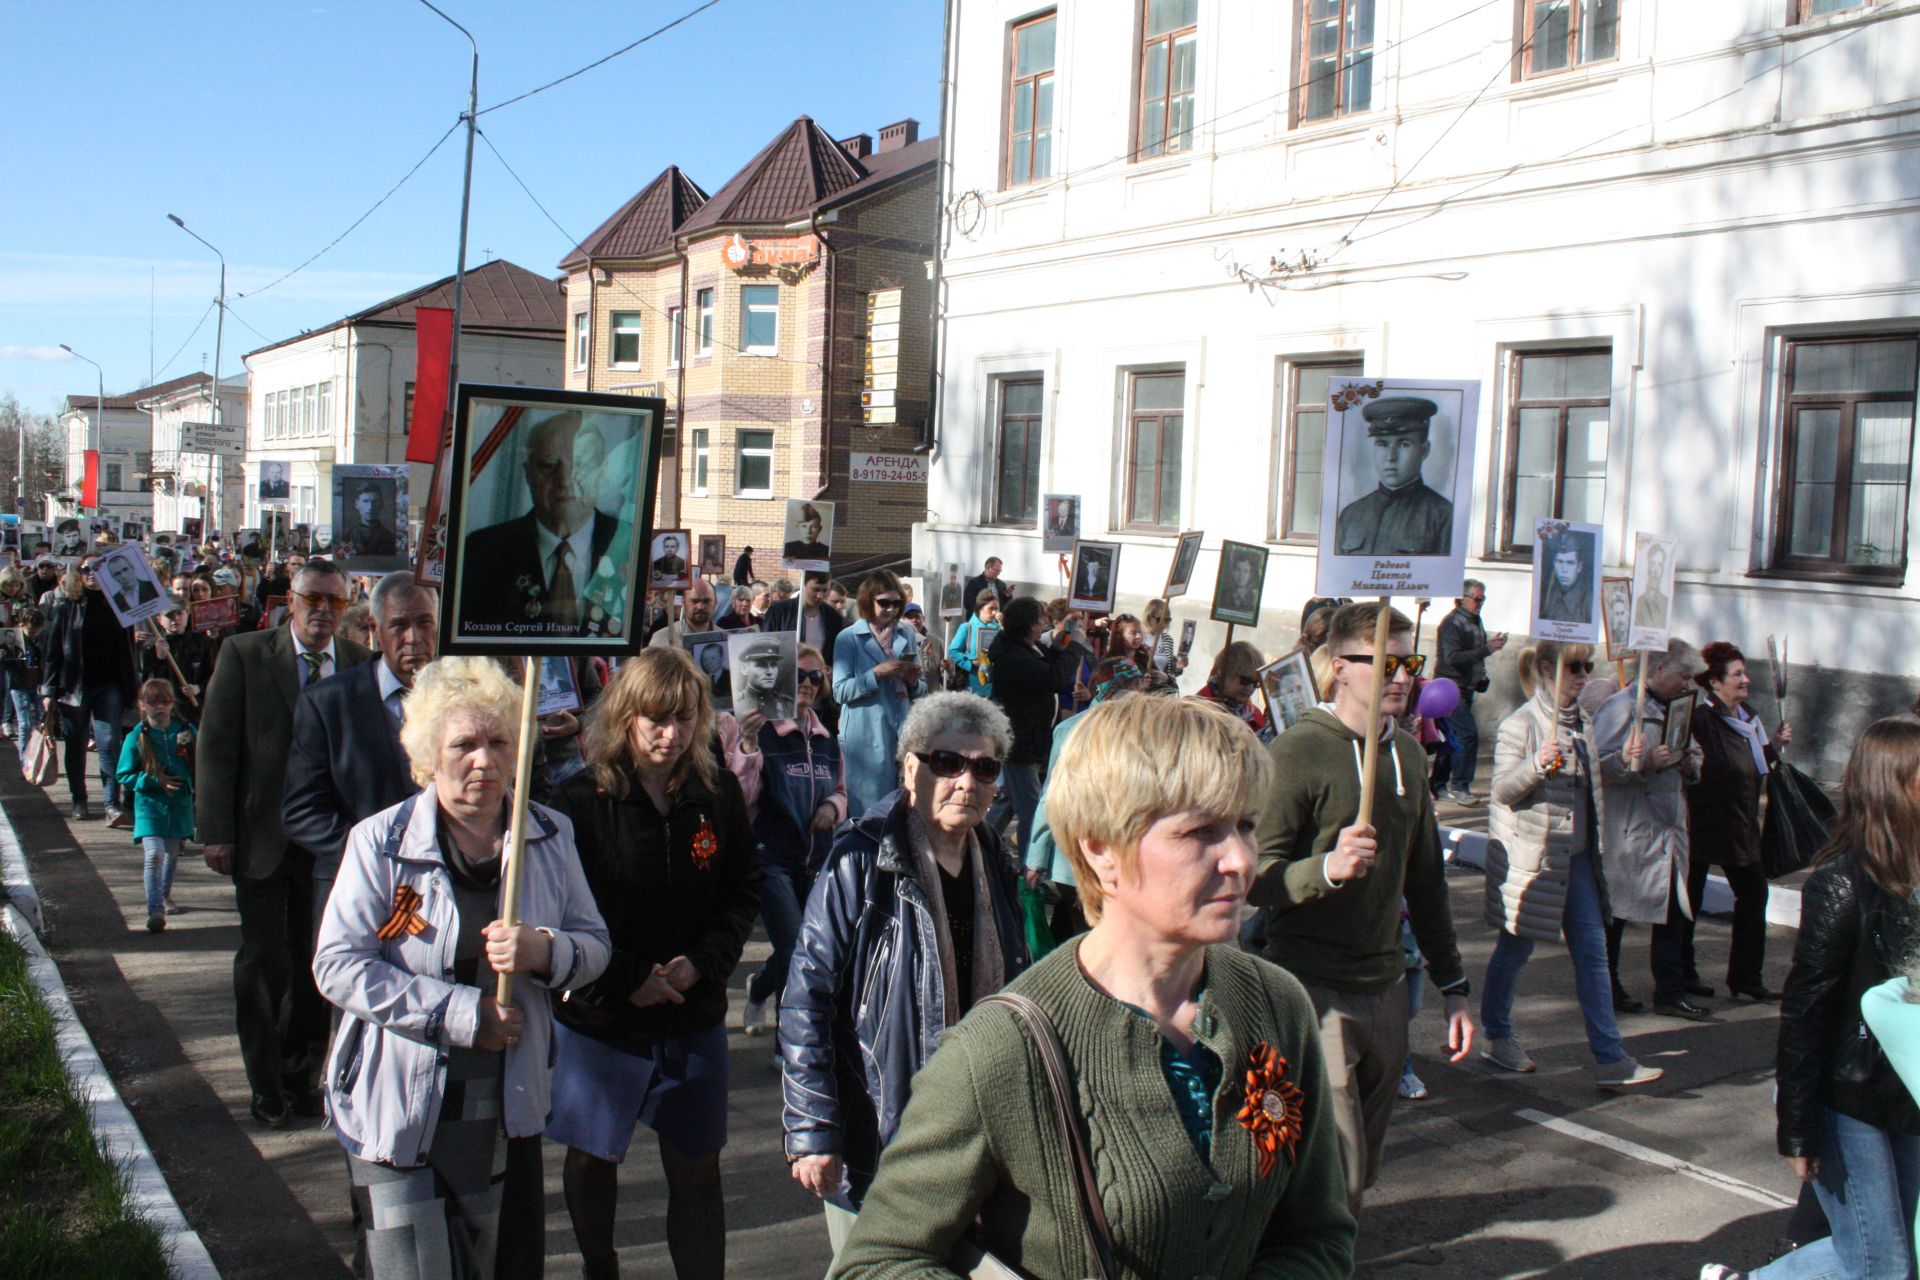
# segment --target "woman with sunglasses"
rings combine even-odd
[[[1252,700],[1254,692],[1259,688],[1259,670],[1264,661],[1261,651],[1248,641],[1235,641],[1222,649],[1215,659],[1206,685],[1194,697],[1220,706],[1236,716],[1264,741],[1271,741],[1266,714]]]
[[[941,1035],[978,1002],[1024,971],[1029,962],[1012,864],[985,818],[1014,735],[1000,708],[974,695],[942,692],[915,703],[897,738],[906,791],[889,807],[870,812],[839,832],[827,867],[809,898],[779,1014],[786,1152],[795,1179],[825,1202],[830,1239],[838,1252],[906,1105],[912,1076],[927,1062]]]
[[[928,691],[920,662],[917,632],[901,622],[905,599],[898,577],[885,570],[867,576],[857,595],[859,618],[836,637],[831,694],[841,708],[840,737],[850,809],[853,816],[860,817],[899,787],[896,743],[912,703]]]
[[[1608,1090],[1643,1086],[1661,1079],[1663,1071],[1642,1066],[1626,1054],[1613,1009],[1606,940],[1609,909],[1602,867],[1591,726],[1578,701],[1593,667],[1591,646],[1540,642],[1520,655],[1519,671],[1528,700],[1501,724],[1496,745],[1485,883],[1486,921],[1499,932],[1483,985],[1481,1016],[1487,1040],[1481,1056],[1505,1070],[1525,1074],[1536,1067],[1514,1034],[1512,1011],[1516,982],[1536,943],[1565,941],[1574,964],[1575,984],[1598,1085]]]
[[[123,710],[135,704],[138,665],[129,630],[120,625],[105,597],[89,560],[63,578],[60,601],[53,607],[41,646],[43,665],[41,693],[46,705],[58,705],[64,744],[64,760],[72,803],[71,817],[76,820],[91,819],[86,782],[86,759],[89,730],[96,748],[108,826],[125,827],[133,821],[130,809],[123,809],[117,768],[123,733]]]

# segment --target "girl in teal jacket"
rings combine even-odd
[[[192,768],[189,753],[196,735],[188,722],[174,719],[175,695],[171,681],[155,678],[141,685],[137,699],[142,721],[124,738],[117,771],[119,785],[133,796],[133,838],[144,852],[144,881],[150,932],[164,930],[174,872],[184,841],[195,834]]]

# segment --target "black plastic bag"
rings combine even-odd
[[[1780,762],[1768,773],[1766,781],[1767,807],[1761,838],[1761,860],[1767,878],[1777,879],[1807,867],[1825,843],[1836,814],[1835,807],[1810,777],[1787,762]]]

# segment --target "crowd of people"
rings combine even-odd
[[[1103,619],[1012,589],[991,559],[963,593],[970,611],[942,637],[896,575],[694,584],[651,605],[646,646],[626,659],[564,658],[581,706],[539,717],[528,796],[512,795],[521,721],[517,663],[437,656],[438,593],[405,571],[357,582],[323,557],[238,566],[214,558],[173,580],[169,608],[149,625],[120,627],[85,559],[0,570],[0,625],[23,629],[26,650],[5,662],[9,732],[62,739],[74,820],[90,820],[87,749],[95,751],[106,819],[142,848],[149,929],[164,929],[185,840],[234,885],[242,938],[233,965],[237,1033],[255,1122],[275,1129],[325,1115],[339,1139],[361,1274],[524,1277],[543,1272],[542,1136],[564,1145],[564,1198],[587,1277],[617,1276],[618,1171],[642,1125],[652,1134],[668,1189],[664,1240],[681,1280],[725,1275],[730,982],[758,920],[772,952],[747,978],[741,1031],[771,1040],[782,1071],[784,1148],[794,1181],[820,1200],[838,1277],[960,1273],[992,1256],[1036,1277],[1181,1273],[1345,1276],[1396,1103],[1426,1096],[1408,1049],[1425,975],[1441,999],[1448,1057],[1529,1073],[1517,993],[1535,947],[1565,943],[1598,1088],[1642,1090],[1663,1077],[1630,1055],[1618,1016],[1643,1010],[1620,976],[1627,923],[1650,925],[1653,1013],[1696,1022],[1711,1015],[1692,937],[1710,866],[1721,868],[1735,896],[1728,998],[1780,1002],[1764,980],[1763,798],[1793,731],[1754,712],[1744,655],[1730,642],[1670,645],[1608,675],[1587,646],[1538,642],[1517,654],[1523,701],[1497,725],[1489,788],[1478,792],[1476,697],[1508,638],[1480,624],[1486,587],[1471,580],[1422,655],[1416,622],[1378,602],[1309,601],[1295,649],[1312,667],[1314,706],[1284,714],[1261,689],[1270,656],[1242,638],[1190,676],[1166,601]],[[1920,880],[1920,720],[1896,718],[1867,729],[1848,768],[1839,819],[1812,879],[1780,1024],[1779,1148],[1814,1191],[1792,1253],[1754,1276],[1907,1275],[1920,1166],[1920,1034],[1903,996],[1908,902]],[[687,639],[747,627],[798,633],[797,708],[790,719],[721,710]],[[1437,820],[1440,804],[1488,806],[1485,917],[1497,940],[1484,974],[1469,975],[1457,945]],[[503,859],[519,808],[527,844],[516,909],[502,907]],[[192,604],[230,594],[238,606],[218,628],[194,628]]]

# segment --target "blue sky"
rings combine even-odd
[[[465,108],[470,54],[465,40],[416,0],[208,0],[167,3],[16,0],[7,4],[0,47],[0,129],[7,138],[8,199],[0,203],[0,387],[36,410],[96,389],[95,370],[58,350],[64,342],[104,366],[109,395],[161,379],[211,367],[214,317],[189,337],[217,290],[217,260],[165,217],[174,212],[227,256],[229,309],[221,367],[242,372],[242,354],[452,272],[456,251],[463,134],[455,133],[403,188],[337,247],[286,281],[246,298],[335,238],[419,159]],[[481,128],[567,232],[582,237],[670,162],[679,164],[711,192],[797,115],[811,115],[837,137],[869,131],[908,115],[937,131],[941,0],[724,0],[672,31],[577,79],[489,115],[485,108],[582,66],[694,8],[701,0],[435,0],[479,41]],[[482,141],[476,148],[469,266],[500,256],[549,275],[572,245],[527,198]]]

